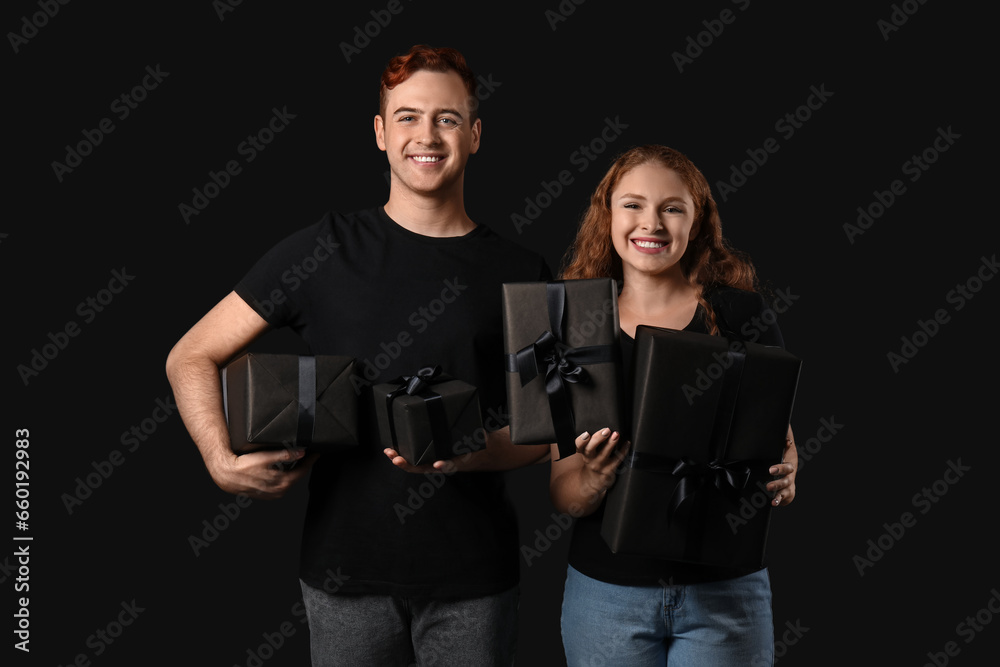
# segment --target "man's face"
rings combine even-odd
[[[478,151],[480,136],[480,120],[470,121],[469,96],[460,76],[454,72],[436,72],[420,70],[388,92],[384,119],[381,114],[375,117],[375,131],[378,147],[387,153],[394,192],[398,187],[420,195],[446,195],[453,190],[461,193],[464,170],[469,155]]]

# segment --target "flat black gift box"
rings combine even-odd
[[[574,439],[584,431],[594,432],[602,428],[622,429],[622,376],[616,282],[609,278],[542,282],[504,283],[502,292],[508,407],[510,415],[510,437],[514,444],[545,444],[558,442],[561,458],[575,452]]]
[[[722,337],[639,325],[636,332],[633,361],[634,395],[632,449],[615,484],[608,493],[601,533],[612,551],[704,564],[752,568],[762,567],[770,519],[771,495],[763,486],[774,479],[768,468],[781,461],[802,361],[779,347],[730,341]]]
[[[314,357],[285,354],[267,354],[247,353],[228,364],[222,371],[223,396],[232,449],[237,454],[263,450],[276,450],[291,446],[302,446],[317,450],[358,445],[358,397],[350,381],[356,363],[353,357],[319,355]]]
[[[411,465],[430,464],[438,460],[445,460],[483,448],[485,437],[477,390],[473,385],[441,373],[436,369],[422,369],[417,375],[401,377],[389,383],[378,384],[373,387],[376,414],[382,447],[395,449]]]

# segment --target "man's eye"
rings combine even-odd
[[[454,120],[450,118],[442,118],[438,121],[447,124],[456,124]]]

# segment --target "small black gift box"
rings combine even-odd
[[[228,364],[222,371],[223,402],[229,427],[232,451],[237,454],[295,446],[323,449],[344,445],[358,445],[358,397],[350,381],[355,365],[354,358],[328,355],[310,356],[247,353]]]
[[[575,438],[584,431],[594,432],[600,428],[622,429],[620,332],[617,305],[617,286],[611,278],[542,282],[510,283],[503,284],[503,315],[511,441],[517,444],[537,444],[558,443],[560,458],[575,453]]]
[[[635,336],[632,450],[607,498],[601,534],[613,551],[703,564],[758,568],[763,564],[771,507],[765,485],[773,479],[769,467],[781,462],[801,364],[800,360],[781,348],[734,341],[715,336],[639,325]]]
[[[395,449],[411,465],[429,464],[481,449],[486,442],[477,390],[474,386],[443,374],[438,367],[420,369],[415,375],[399,377],[391,382],[373,386],[376,413],[382,447]]]

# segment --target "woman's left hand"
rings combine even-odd
[[[766,484],[767,491],[775,493],[771,504],[776,507],[790,504],[794,499],[796,492],[795,479],[798,466],[798,456],[791,428],[789,427],[786,439],[786,445],[782,462],[773,466],[769,470],[770,474],[781,477]]]

